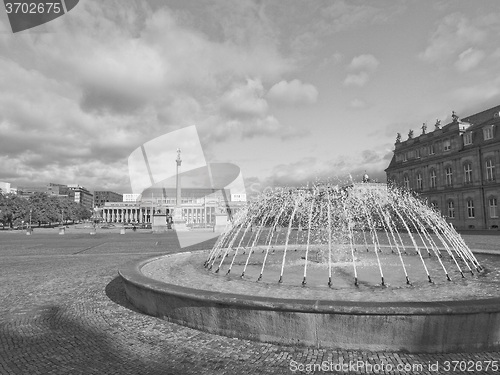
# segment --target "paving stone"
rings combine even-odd
[[[155,234],[140,232],[123,235],[116,233],[99,233],[95,236],[69,229],[63,237],[55,233],[39,233],[35,230],[32,236],[0,232],[0,344],[0,374],[177,374],[309,374],[313,373],[378,374],[492,374],[500,372],[484,369],[488,361],[500,361],[500,352],[437,354],[378,353],[355,351],[281,346],[213,335],[170,323],[138,312],[127,300],[117,270],[127,262],[163,254],[181,251],[173,233]],[[472,361],[483,365],[483,370],[465,371],[445,371],[445,361]],[[357,364],[359,360],[365,366],[336,371],[335,366],[341,364]],[[441,367],[435,372],[429,365],[437,363]],[[211,243],[205,243],[195,248],[207,248]]]

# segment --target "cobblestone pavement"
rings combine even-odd
[[[500,352],[492,352],[469,354],[456,353],[443,355],[361,352],[326,349],[298,348],[259,343],[207,334],[139,313],[127,302],[117,270],[127,262],[179,250],[174,234],[127,233],[123,236],[116,233],[100,233],[92,237],[85,230],[70,230],[63,237],[54,232],[44,233],[35,231],[31,237],[19,232],[10,233],[0,232],[0,374],[291,374],[322,373],[363,374],[369,373],[388,374],[458,374],[462,373],[489,374],[500,373]]]

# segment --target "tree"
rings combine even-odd
[[[29,221],[29,206],[28,201],[16,195],[12,194],[5,194],[7,195],[0,194],[0,220],[4,225],[8,225],[10,228],[21,225],[23,221]]]
[[[92,211],[80,204],[78,204],[77,214],[78,220],[87,220],[91,218],[92,216]]]
[[[32,211],[32,222],[38,222],[39,227],[43,223],[51,223],[60,220],[60,216],[57,203],[57,198],[48,196],[46,193],[41,192],[37,192],[29,198],[29,204]]]

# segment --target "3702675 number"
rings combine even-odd
[[[26,14],[30,13],[31,14],[54,13],[58,14],[61,12],[61,8],[60,3],[48,2],[42,3],[15,2],[13,3],[5,3],[6,11],[9,14],[13,13],[17,14],[21,13]]]
[[[442,369],[446,372],[467,371],[467,372],[482,371],[491,371],[496,372],[499,370],[499,366],[498,361],[471,361],[473,360],[465,361],[460,361],[457,360],[453,361],[444,361]]]

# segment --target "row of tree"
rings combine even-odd
[[[35,193],[27,199],[13,194],[2,194],[0,191],[0,221],[3,225],[11,228],[20,226],[24,223],[30,223],[30,219],[33,226],[37,225],[67,222],[72,222],[90,219],[92,215],[92,212],[79,203],[67,199],[50,196],[45,193]]]

